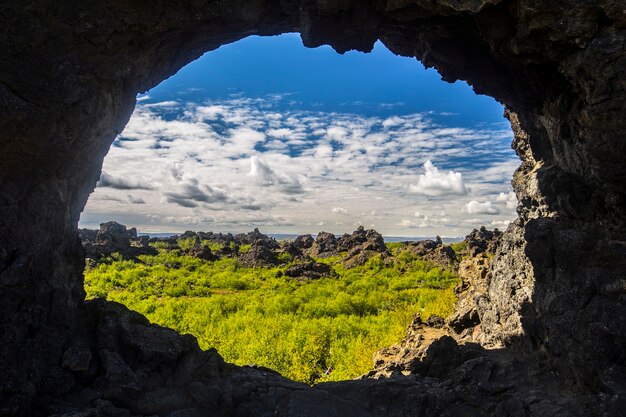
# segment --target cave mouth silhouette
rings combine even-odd
[[[296,127],[282,120],[317,118],[313,122],[318,129],[322,119],[327,130],[342,125],[347,129],[346,136],[360,135],[358,139],[365,147],[370,134],[388,135],[389,142],[399,141],[393,134],[401,136],[417,129],[435,143],[435,147],[416,155],[408,151],[403,153],[400,148],[397,152],[404,159],[422,159],[424,154],[437,163],[444,161],[445,148],[436,143],[446,141],[456,142],[453,147],[473,152],[485,167],[493,164],[498,167],[499,159],[489,160],[491,152],[472,148],[471,134],[480,136],[473,142],[484,141],[485,136],[493,141],[494,153],[499,152],[501,147],[509,150],[509,159],[514,158],[514,165],[520,162],[510,148],[510,138],[500,139],[502,129],[490,128],[474,130],[476,125],[500,118],[504,123],[502,106],[490,104],[485,97],[476,97],[467,85],[455,86],[442,82],[432,73],[426,73],[416,60],[398,57],[387,51],[376,50],[376,56],[352,54],[348,57],[339,55],[328,48],[324,51],[316,51],[312,58],[299,55],[313,51],[303,47],[299,35],[296,40],[293,36],[287,39],[274,38],[254,39],[249,46],[232,45],[230,50],[221,52],[229,60],[227,64],[209,55],[219,53],[213,51],[199,61],[186,65],[180,72],[139,97],[129,124],[117,138],[104,161],[103,172],[95,192],[90,197],[86,210],[92,205],[96,214],[87,213],[91,219],[97,218],[97,224],[112,220],[131,226],[137,226],[141,213],[145,214],[143,227],[156,217],[182,219],[196,215],[199,209],[214,215],[217,211],[212,200],[220,200],[221,195],[214,198],[214,190],[225,190],[231,195],[236,195],[234,185],[238,176],[243,178],[245,185],[251,182],[250,172],[242,172],[219,165],[221,159],[230,161],[234,159],[246,163],[257,153],[261,159],[265,153],[255,151],[259,143],[265,145],[270,139],[250,145],[245,149],[236,149],[236,157],[228,151],[220,152],[219,148],[213,149],[211,155],[201,154],[206,141],[219,142],[227,149],[234,137],[214,138],[213,133],[221,130],[226,137],[229,131],[254,126],[253,131],[266,134],[270,125],[258,126],[263,116],[254,116],[258,111],[275,117],[278,112],[283,116],[279,125],[272,124],[271,129],[296,129],[305,127],[307,132],[314,131],[304,122]],[[302,87],[311,91],[321,85],[329,91],[350,81],[350,75],[359,70],[359,81],[345,88],[353,90],[365,90],[374,83],[373,88],[380,88],[380,83],[386,87],[385,92],[378,94],[377,103],[394,103],[395,111],[386,110],[386,106],[372,114],[370,108],[364,108],[365,97],[354,92],[348,93],[340,90],[340,98],[330,97],[331,102],[321,106],[316,100],[321,99],[320,94],[303,94],[304,98],[296,96],[299,81],[255,93],[263,95],[259,98],[252,98],[241,85],[262,84],[275,85],[277,79],[290,70],[281,69],[281,75],[266,73],[282,63],[278,56],[290,56],[292,68],[310,68],[312,59],[319,59],[317,79]],[[273,176],[262,181],[251,190],[246,188],[242,192],[247,193],[276,193],[286,200],[294,196],[306,196],[297,177],[278,171],[272,160],[265,158],[264,166]],[[427,121],[428,114],[435,113],[428,105],[443,95],[447,96],[447,107],[439,107],[439,111],[448,113],[461,110],[475,113],[476,107],[481,105],[496,114],[483,115],[478,121],[467,122],[467,127],[457,120],[443,124]],[[230,62],[241,54],[247,55],[252,48],[262,49],[263,53],[255,53],[255,58],[262,54],[274,54],[260,67],[256,65],[254,73],[258,78],[253,81],[233,79],[223,80],[226,76],[219,71],[224,65],[230,68],[253,67],[253,57]],[[369,176],[375,178],[377,174],[369,169],[378,163],[368,161],[368,166],[355,170],[352,178],[346,177],[346,173],[331,174],[325,177],[342,177],[342,183],[350,182],[340,190],[329,190],[330,181],[319,181],[311,186],[324,189],[324,194],[339,195],[350,195],[352,187],[361,186],[357,181],[361,172],[370,172]],[[478,196],[459,195],[458,191],[452,190],[453,194],[419,206],[412,206],[409,215],[418,210],[422,212],[431,204],[445,205],[448,215],[461,211],[466,201],[482,198]],[[395,91],[406,87],[409,82],[418,86],[413,89],[424,91],[432,96],[423,100],[418,114],[415,106],[398,111],[398,102],[405,103],[408,94],[404,91]],[[332,160],[301,158],[289,151],[282,151],[280,155],[288,155],[290,160],[287,164],[300,167],[300,171],[307,173],[313,172],[316,165],[322,164],[333,165]],[[404,120],[409,126],[396,133],[397,128],[385,129],[381,127],[361,133],[356,129],[364,129],[365,122],[375,120],[377,125],[383,125],[396,119]],[[386,198],[383,208],[408,205],[421,200],[432,200],[422,193],[402,196],[405,201],[393,202]],[[227,231],[224,226],[181,224],[179,233],[191,229],[198,231]],[[244,210],[229,212],[230,204],[225,204],[223,210],[227,217],[237,220],[239,215],[244,222],[248,213]],[[356,213],[355,208],[338,199],[326,202],[328,211],[334,207],[347,207],[348,213]],[[351,224],[356,221],[368,222],[368,218],[351,215],[349,226],[343,226],[345,232],[351,233],[357,226]],[[366,204],[368,197],[372,202],[380,195],[363,188],[358,194],[370,193],[370,197],[364,196],[360,199]],[[99,204],[112,205],[114,214],[98,214]],[[176,188],[170,191],[166,188],[156,189],[152,184],[162,184],[174,181]],[[449,174],[442,173],[438,178],[449,189],[457,184],[449,183]],[[399,76],[410,78],[399,86],[385,80]],[[276,179],[276,175],[295,180],[286,188]],[[202,164],[216,165],[209,173],[205,170],[196,175],[194,168],[200,169]],[[175,149],[179,146],[184,149],[193,149],[193,156],[181,155]],[[307,150],[323,139],[309,132],[310,138],[306,138],[312,143]],[[267,203],[262,201],[245,202],[245,206],[262,207]],[[351,142],[344,145],[356,157],[362,157],[358,149],[352,149]],[[202,71],[218,80],[198,80]],[[201,109],[211,109],[210,119],[202,119]],[[509,184],[493,190],[490,194],[509,191]],[[258,363],[271,368],[268,364],[251,359],[243,363],[240,358],[237,364]],[[308,232],[321,231],[329,226],[309,226]],[[439,129],[450,129],[449,137],[439,137]],[[427,82],[441,83],[441,87],[420,87]],[[299,209],[309,213],[313,208],[302,202]],[[417,220],[423,223],[431,221],[436,224],[437,220],[426,216]],[[262,224],[250,224],[248,232],[258,225],[264,233],[268,231]],[[223,354],[228,362],[235,360],[215,345],[219,353]],[[272,213],[280,212],[281,207],[274,203],[270,206]],[[464,235],[483,224],[476,224],[462,231]],[[214,98],[214,88],[228,95]],[[299,99],[307,102],[294,104],[282,101]],[[449,202],[464,200],[458,207],[451,207]],[[395,226],[401,217],[393,215],[394,222],[385,226]],[[387,67],[395,64],[404,66],[401,71]],[[463,164],[450,157],[447,165]],[[376,207],[359,206],[362,211],[369,212]],[[187,183],[181,178],[186,174],[192,174],[191,179]],[[486,224],[493,219],[493,215],[483,216]],[[180,134],[186,128],[192,131],[193,135]],[[365,58],[376,61],[367,68]],[[261,212],[265,216],[269,210],[254,210],[254,214]],[[119,166],[109,162],[111,158],[117,158]],[[468,102],[463,106],[455,101],[464,99]],[[186,193],[187,187],[193,187],[193,195]],[[202,330],[196,329],[195,334],[201,339]],[[268,51],[273,46],[283,53]],[[355,119],[348,124],[341,124],[349,118]],[[292,92],[282,99],[281,92]],[[440,116],[440,123],[451,115]],[[206,127],[206,131],[199,130],[199,123]],[[459,134],[451,133],[455,129],[463,129]],[[92,199],[100,196],[101,200],[92,203]],[[272,345],[266,347],[267,353],[271,353]],[[417,230],[408,225],[407,232]],[[407,66],[412,72],[406,76],[403,71],[408,71]],[[141,141],[146,142],[144,148],[138,145]],[[396,174],[396,180],[399,184],[401,175]],[[428,130],[419,126],[423,124],[428,124]],[[232,196],[233,204],[241,204]],[[463,165],[455,170],[466,171]],[[220,69],[209,70],[210,66],[216,66]],[[439,229],[432,236],[443,233]],[[239,92],[233,99],[232,91]],[[247,119],[241,123],[236,120],[243,118]],[[222,86],[218,82],[230,81]],[[203,185],[209,186],[205,194]],[[302,220],[319,220],[314,217]],[[160,232],[158,225],[151,226]],[[410,96],[420,96],[416,91]],[[81,213],[81,223],[86,213]],[[145,314],[151,319],[156,315]],[[340,73],[331,81],[334,73]],[[258,105],[246,104],[258,101]],[[370,369],[362,369],[361,375]],[[461,179],[461,188],[466,187]],[[322,219],[328,224],[333,225],[326,219]],[[239,76],[253,76],[245,73]],[[250,131],[246,130],[246,135],[251,135]],[[338,143],[342,138],[334,138]],[[335,160],[341,160],[341,156],[337,156]],[[387,73],[380,74],[385,68]],[[355,104],[348,106],[347,101]],[[419,133],[410,133],[416,137]],[[149,181],[144,179],[152,175]],[[398,185],[398,194],[402,191]],[[424,232],[419,236],[428,236]],[[331,59],[330,54],[337,55]],[[126,214],[130,220],[124,219]]]
[[[107,2],[75,4],[6,4],[2,8],[4,61],[0,79],[2,157],[0,161],[0,306],[2,345],[0,399],[4,415],[44,415],[81,410],[108,415],[113,408],[143,415],[207,411],[223,415],[261,415],[266,409],[282,415],[347,415],[355,410],[389,415],[417,407],[425,414],[499,411],[511,415],[518,406],[540,415],[547,410],[531,408],[531,404],[547,404],[528,393],[491,385],[486,394],[471,377],[463,394],[454,394],[445,384],[452,374],[440,374],[441,386],[430,380],[344,383],[317,390],[298,388],[263,370],[236,369],[222,363],[214,352],[199,352],[192,339],[149,326],[143,318],[111,303],[84,303],[82,249],[76,233],[80,214],[97,182],[105,153],[131,116],[137,93],[148,90],[203,53],[246,36],[300,32],[305,46],[330,45],[340,53],[353,49],[369,52],[377,39],[397,55],[418,57],[427,67],[434,66],[446,81],[465,79],[477,92],[492,96],[505,105],[514,133],[514,149],[523,161],[513,178],[520,218],[506,231],[504,247],[495,256],[487,298],[478,301],[486,344],[508,346],[506,350],[541,354],[550,366],[537,371],[540,378],[558,374],[557,389],[601,395],[584,403],[588,415],[619,410],[624,401],[623,378],[626,360],[626,308],[623,297],[626,250],[626,179],[623,107],[626,89],[619,76],[626,63],[623,50],[625,19],[622,9],[609,0],[586,4],[571,0],[534,7],[531,0],[484,0],[416,2],[280,1],[191,2],[151,4]],[[572,402],[551,402],[578,412],[574,396]],[[461,365],[466,370],[480,358],[474,357]],[[419,396],[410,393],[409,385],[426,394]]]

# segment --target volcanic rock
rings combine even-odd
[[[279,260],[273,250],[269,247],[265,245],[265,241],[260,240],[253,243],[247,251],[239,255],[238,260],[238,264],[244,267],[250,268],[265,267],[271,267],[279,264]]]
[[[212,243],[216,243],[221,245],[224,247],[229,246],[235,241],[235,237],[230,233],[224,234],[220,233],[208,232],[196,232],[202,241],[208,241]]]
[[[457,300],[455,306],[454,313],[448,319],[448,323],[449,327],[462,337],[469,337],[471,341],[476,341],[477,334],[475,334],[474,328],[481,323],[478,311],[478,303],[483,300],[488,286],[489,271],[491,266],[491,259],[481,252],[476,255],[462,260],[459,266],[458,273],[460,282],[455,289]]]
[[[419,315],[416,315],[407,329],[404,337],[400,343],[388,348],[384,348],[376,352],[373,359],[374,365],[372,371],[363,376],[363,378],[387,378],[392,376],[409,375],[414,368],[416,363],[419,363],[424,357],[429,346],[435,341],[447,335],[447,333],[444,329],[432,327],[423,323]]]
[[[293,242],[287,242],[281,246],[280,253],[285,253],[289,255],[290,260],[293,260],[305,258],[305,255],[304,255],[302,250]]]
[[[467,250],[470,257],[473,257],[480,253],[488,252],[489,253],[494,254],[501,239],[503,234],[497,229],[490,231],[483,226],[479,229],[474,229],[471,233],[467,235],[464,241],[467,245]]]
[[[385,252],[386,248],[383,236],[376,231],[372,229],[365,230],[363,226],[359,226],[351,235],[345,234],[337,240],[337,252],[347,252],[357,247],[361,247],[363,250],[377,252]]]
[[[407,249],[416,255],[444,269],[455,271],[458,265],[456,254],[453,249],[449,246],[444,245],[440,237],[438,235],[435,240],[427,240],[415,242],[410,242],[407,247]]]
[[[443,328],[445,325],[445,320],[441,317],[436,315],[432,315],[427,318],[427,319],[425,323],[427,326],[435,328]]]
[[[195,258],[202,259],[202,260],[211,261],[217,259],[217,256],[213,255],[211,250],[207,246],[201,245],[194,245],[193,247],[186,251],[186,254]]]
[[[349,269],[364,264],[372,257],[380,254],[384,256],[388,254],[384,239],[378,232],[372,229],[365,230],[361,225],[351,234],[345,234],[337,240],[337,253],[348,252],[341,261],[345,268]]]
[[[329,265],[312,261],[308,261],[306,262],[296,263],[290,266],[284,271],[284,275],[294,278],[298,278],[319,279],[319,278],[332,276],[337,274],[335,272]]]
[[[153,255],[158,252],[149,245],[149,240],[145,237],[137,238],[137,232],[135,228],[128,229],[122,224],[112,221],[110,222],[102,223],[98,231],[82,229],[80,235],[85,251],[85,257],[98,261],[103,258],[110,256],[115,253],[119,253],[123,259],[134,259],[140,255]]]
[[[292,242],[295,247],[302,250],[305,249],[309,249],[315,242],[315,238],[314,240],[310,233],[305,235],[300,235],[295,238],[293,242]]]
[[[323,232],[318,233],[314,243],[307,252],[307,254],[313,257],[323,258],[337,255],[337,240],[334,234],[322,231]]]
[[[240,245],[253,244],[261,244],[266,247],[272,249],[278,249],[280,246],[276,240],[260,232],[258,228],[256,228],[251,232],[235,235],[234,239],[236,243]]]

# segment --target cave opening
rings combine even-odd
[[[273,1],[239,0],[231,2],[167,1],[154,3],[105,1],[66,5],[55,2],[4,2],[1,9],[3,57],[0,79],[1,138],[0,165],[0,313],[1,353],[0,414],[9,415],[273,415],[399,415],[411,409],[425,415],[517,415],[520,409],[530,415],[618,415],[623,411],[626,362],[626,308],[624,303],[626,175],[624,130],[626,16],[618,2],[600,0],[592,2],[511,0],[413,1]],[[415,57],[450,81],[461,79],[505,105],[514,135],[513,147],[523,162],[512,178],[520,215],[508,228],[492,265],[486,293],[472,301],[481,319],[482,345],[464,354],[447,338],[427,357],[416,378],[341,382],[313,388],[290,382],[262,368],[240,368],[226,364],[212,351],[201,351],[194,339],[148,323],[145,318],[112,302],[84,302],[83,255],[77,229],[80,215],[101,174],[103,158],[132,115],[138,93],[149,90],[204,53],[251,35],[273,35],[299,31],[307,48],[328,44],[338,51],[370,51],[378,39],[396,55]],[[502,346],[501,353],[518,355],[515,361],[484,355],[483,347]]]
[[[311,233],[311,227],[324,227],[340,234],[356,226],[381,227],[384,235],[402,237],[462,237],[480,225],[505,228],[515,216],[515,199],[509,182],[520,161],[511,148],[512,133],[502,106],[491,98],[476,95],[465,82],[443,83],[434,69],[426,70],[417,60],[393,55],[379,41],[369,55],[354,51],[341,56],[327,46],[314,49],[303,48],[298,34],[289,34],[276,37],[251,37],[209,53],[138,98],[137,106],[125,130],[115,139],[103,166],[103,174],[81,217],[80,227],[94,227],[110,218],[139,227],[140,231],[181,233],[193,226],[240,233],[258,226],[272,233]]]
[[[339,55],[329,47],[304,48],[297,33],[273,37],[251,37],[206,54],[154,88],[139,95],[133,115],[105,158],[101,178],[81,217],[80,228],[97,229],[102,222],[115,221],[154,239],[148,244],[161,252],[175,247],[203,257],[212,267],[200,264],[187,265],[186,257],[162,259],[137,247],[115,247],[112,226],[105,225],[100,237],[83,229],[81,236],[87,244],[86,298],[103,297],[135,309],[156,323],[196,335],[202,348],[216,348],[226,361],[239,365],[254,364],[280,370],[283,375],[303,381],[349,379],[368,372],[374,351],[399,342],[414,315],[449,314],[452,280],[444,284],[425,279],[427,270],[410,275],[393,270],[380,272],[403,274],[371,292],[354,290],[365,283],[367,271],[352,272],[340,280],[358,280],[338,289],[323,280],[309,285],[313,300],[305,299],[302,288],[263,289],[269,274],[280,274],[309,256],[300,253],[297,259],[281,259],[280,266],[269,271],[247,271],[261,279],[242,278],[241,252],[226,253],[223,245],[244,244],[204,233],[195,236],[212,254],[194,249],[189,232],[171,243],[165,236],[191,231],[230,234],[246,233],[256,228],[281,241],[324,231],[340,236],[361,226],[381,232],[387,241],[424,241],[441,235],[447,244],[461,240],[470,232],[483,226],[504,230],[515,216],[516,199],[509,182],[520,161],[511,148],[512,134],[502,106],[490,98],[476,95],[466,83],[443,83],[435,71],[425,69],[416,59],[395,56],[379,42],[369,54],[355,52]],[[276,308],[251,310],[251,297],[263,297]],[[406,296],[412,300],[392,309],[393,314],[379,313]],[[286,314],[294,314],[302,323],[292,327],[283,322]],[[456,261],[446,260],[441,268],[456,275]],[[185,272],[181,276],[157,268],[170,265]],[[296,364],[293,351],[311,351]],[[266,291],[282,291],[281,298],[271,299]],[[229,268],[230,278],[222,279],[219,268]],[[118,256],[147,266],[128,266]],[[278,342],[289,337],[293,339],[287,347]],[[399,294],[386,301],[383,292]],[[235,312],[223,308],[224,303],[231,303]],[[283,335],[266,330],[279,328]],[[154,275],[161,275],[161,289]],[[333,322],[324,325],[320,317]]]

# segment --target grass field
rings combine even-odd
[[[228,361],[239,365],[254,364],[271,368],[292,379],[309,383],[353,378],[368,371],[372,365],[372,354],[378,349],[399,342],[414,314],[419,313],[425,318],[432,314],[446,316],[451,312],[455,299],[452,290],[458,279],[452,272],[435,267],[420,259],[398,244],[389,244],[394,256],[385,263],[378,254],[362,266],[344,270],[338,257],[319,260],[330,264],[337,273],[336,277],[313,280],[298,280],[279,275],[287,265],[274,268],[241,268],[233,258],[205,261],[163,249],[155,256],[140,256],[139,262],[125,261],[115,257],[85,272],[85,286],[88,298],[102,297],[119,302],[145,315],[153,322],[197,337],[202,348],[214,347]]]

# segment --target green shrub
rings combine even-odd
[[[154,322],[197,337],[202,348],[215,347],[227,361],[240,365],[256,364],[275,369],[287,377],[308,383],[348,379],[367,372],[372,367],[372,355],[376,350],[399,342],[415,312],[425,317],[435,314],[445,317],[450,314],[455,300],[453,288],[458,278],[451,272],[435,268],[399,246],[400,253],[391,262],[376,255],[363,265],[350,269],[342,268],[340,257],[317,259],[332,266],[338,276],[302,282],[279,276],[284,267],[254,269],[238,267],[235,259],[229,258],[209,262],[161,249],[155,256],[140,256],[140,262],[124,261],[116,257],[85,272],[85,287],[88,298],[103,297],[120,302],[145,315]]]
[[[181,249],[186,250],[190,249],[194,247],[196,243],[196,239],[194,238],[181,238],[176,241],[178,245]]]

